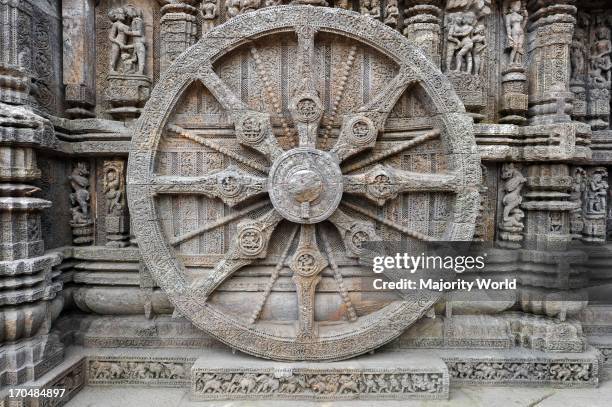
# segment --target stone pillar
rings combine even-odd
[[[531,124],[546,124],[567,122],[571,121],[571,114],[573,94],[570,90],[570,48],[574,31],[576,8],[573,4],[575,0],[529,0],[527,4],[529,11],[528,45],[529,65],[529,115]]]
[[[441,12],[439,0],[412,0],[407,7],[405,12],[406,16],[404,23],[405,28],[403,34],[415,45],[419,48],[438,66],[440,66],[441,60],[440,40],[441,30]]]
[[[15,385],[38,378],[63,359],[63,348],[57,336],[48,334],[52,323],[59,314],[63,306],[63,297],[57,294],[62,288],[62,280],[51,269],[62,261],[62,256],[57,253],[45,254],[41,224],[41,211],[51,206],[52,202],[32,196],[41,190],[30,184],[41,176],[36,164],[36,153],[33,148],[46,137],[50,137],[53,130],[49,122],[25,107],[8,105],[0,102],[0,305],[3,309],[0,313],[0,363],[2,369],[0,376],[0,386]]]
[[[161,54],[160,59],[160,68],[162,72],[185,50],[196,42],[198,30],[197,27],[197,16],[198,10],[192,6],[194,0],[162,0],[163,6],[161,10],[162,15],[160,23],[161,28],[160,41]]]
[[[0,102],[12,104],[24,104],[29,101],[30,85],[30,73],[32,66],[31,51],[33,46],[31,34],[32,20],[32,6],[26,1],[2,1],[0,5],[0,15],[3,19],[0,28]]]
[[[95,103],[95,74],[94,70],[95,62],[95,50],[92,46],[95,42],[95,17],[94,13],[95,7],[93,0],[63,0],[62,5],[63,45],[63,79],[65,90],[66,115],[70,118],[88,118],[95,117],[93,110]]]
[[[524,201],[520,207],[526,212],[526,225],[524,247],[521,256],[523,263],[522,272],[529,276],[523,280],[520,291],[520,307],[527,312],[545,315],[565,320],[568,315],[575,315],[584,309],[588,303],[586,292],[582,287],[584,280],[579,268],[587,259],[586,255],[581,251],[571,249],[572,229],[576,224],[575,211],[579,205],[572,194],[574,182],[568,164],[540,163],[530,165],[527,170],[527,182],[528,192],[524,194]]]
[[[41,225],[41,211],[50,206],[52,202],[32,196],[40,190],[30,184],[41,176],[37,167],[35,147],[52,135],[53,130],[49,121],[37,115],[29,107],[21,106],[33,102],[30,96],[32,77],[32,52],[33,46],[32,29],[35,23],[31,3],[24,1],[0,1],[0,118],[0,305],[3,309],[0,313],[0,386],[15,385],[38,378],[63,359],[63,348],[57,336],[49,334],[52,322],[59,314],[63,305],[63,297],[56,294],[62,289],[62,282],[52,268],[62,261],[61,255],[55,253],[45,254]]]
[[[528,191],[524,195],[524,201],[520,207],[526,211],[526,226],[525,247],[530,249],[546,251],[553,250],[565,250],[571,239],[570,226],[570,215],[576,207],[576,203],[572,201],[570,191],[574,182],[570,174],[568,165],[560,164],[538,163],[528,166],[527,183]]]

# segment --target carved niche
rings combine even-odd
[[[445,69],[455,88],[469,111],[476,120],[481,120],[484,116],[482,112],[486,106],[486,93],[483,83],[483,79],[488,45],[486,32],[487,16],[491,14],[491,0],[449,0],[446,5],[444,22],[445,30]]]
[[[398,32],[353,13],[323,7],[283,6],[251,12],[211,29],[189,53],[181,55],[159,81],[135,129],[128,167],[128,196],[135,232],[145,264],[180,313],[217,339],[245,352],[278,360],[333,360],[361,354],[392,340],[429,310],[439,297],[435,292],[414,294],[373,291],[371,270],[358,267],[364,241],[472,240],[478,210],[480,170],[471,121],[444,75]],[[412,119],[407,112],[415,110],[410,100],[427,100]]]

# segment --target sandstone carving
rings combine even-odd
[[[610,364],[612,315],[609,299],[612,223],[610,93],[612,86],[612,8],[603,0],[47,0],[0,0],[0,387],[7,389],[67,390],[62,398],[0,397],[2,405],[64,405],[84,386],[178,387],[195,400],[354,400],[453,399],[448,385],[595,387],[604,379],[600,361]],[[373,281],[410,277],[402,270],[371,271],[372,246],[426,253],[425,245],[482,246],[487,253],[485,270],[460,274],[465,281],[492,276],[517,281],[516,291],[487,291],[479,301],[456,301],[456,292],[377,290]]]

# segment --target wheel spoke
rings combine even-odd
[[[356,171],[367,166],[393,156],[407,149],[409,149],[434,139],[438,138],[441,133],[437,128],[420,136],[415,137],[414,139],[402,142],[391,148],[379,153],[371,155],[371,156],[365,159],[344,167],[342,170],[344,174]]]
[[[163,176],[158,176],[152,179],[152,189],[158,194],[184,194],[201,195],[211,198],[217,198],[221,200],[230,207],[232,207],[266,191],[266,185],[265,178],[256,177],[241,171],[236,166],[231,166],[226,169],[207,176],[191,177]]]
[[[317,93],[313,70],[315,50],[314,41],[316,31],[311,25],[296,26],[296,32],[298,39],[297,64],[301,81],[297,86],[290,104],[290,111],[297,130],[299,138],[299,145],[302,147],[314,147],[316,143],[317,134],[319,126],[323,113],[323,108],[322,103]]]
[[[272,132],[269,115],[250,110],[246,104],[242,102],[218,76],[210,66],[206,66],[200,72],[199,78],[228,113],[234,123],[236,131],[236,136],[239,142],[261,153],[268,158],[269,161],[273,161],[278,155],[282,154],[282,150],[279,146]]]
[[[370,222],[359,219],[356,219],[340,209],[337,209],[328,219],[339,231],[343,239],[347,256],[357,258],[363,253],[363,243],[367,241],[375,241],[379,240],[375,230],[374,225]]]
[[[255,62],[257,72],[264,85],[266,93],[266,97],[264,99],[274,110],[280,120],[284,135],[288,138],[292,137],[292,133],[286,118],[283,112],[283,107],[279,98],[270,79],[271,75],[265,70],[257,47],[253,46],[250,49],[252,55]]]
[[[266,301],[270,294],[275,283],[279,276],[280,271],[285,267],[285,261],[288,255],[289,251],[297,233],[298,228],[295,227],[287,243],[286,247],[281,256],[277,264],[274,269],[273,269],[269,280],[257,306],[255,308],[250,318],[250,323],[253,324],[257,321],[262,311]]]
[[[326,233],[322,233],[322,238],[326,254],[331,268],[334,274],[334,278],[338,286],[338,291],[345,305],[346,309],[347,317],[349,321],[353,322],[357,320],[357,314],[343,281],[342,275],[333,257],[333,255],[329,241],[325,234]]]
[[[298,247],[295,252],[290,263],[290,267],[293,272],[292,280],[296,286],[296,292],[298,303],[298,313],[297,340],[307,340],[311,338],[315,335],[314,317],[314,308],[316,287],[321,279],[320,272],[328,265],[327,261],[320,251],[316,241],[316,233],[314,225],[301,225]]]
[[[170,245],[175,246],[197,236],[226,224],[232,221],[243,217],[247,215],[251,212],[269,205],[269,201],[263,201],[254,204],[244,209],[220,218],[213,222],[197,229],[176,237],[170,240]]]
[[[422,241],[436,241],[436,239],[432,237],[416,231],[407,228],[385,218],[379,216],[372,212],[357,205],[346,202],[341,203],[348,208],[364,215],[386,226],[394,229],[404,234],[409,237]]]
[[[218,152],[258,171],[267,174],[270,168],[261,165],[241,155],[207,139],[176,125],[168,125],[166,129],[180,136],[191,140]]]
[[[248,108],[219,77],[214,71],[211,65],[203,65],[198,72],[198,77],[206,88],[207,88],[223,107],[230,115],[236,111],[247,110]]]
[[[399,170],[389,166],[377,165],[368,171],[360,174],[345,176],[343,177],[344,192],[364,196],[380,206],[384,205],[387,201],[396,198],[400,193],[411,192],[421,192],[425,191],[434,192],[457,192],[459,179],[456,174],[439,174],[423,173]]]
[[[414,81],[411,75],[402,69],[399,74],[394,77],[373,99],[363,106],[359,108],[356,114],[347,115],[344,117],[338,140],[336,144],[331,151],[335,153],[341,161],[362,151],[373,147],[376,141],[379,132],[383,130],[387,117],[395,105],[398,99],[407,88]]]
[[[283,218],[273,209],[258,218],[245,220],[239,223],[237,229],[237,238],[233,240],[231,246],[224,257],[212,271],[208,277],[194,280],[192,284],[192,288],[197,289],[199,294],[206,300],[213,291],[231,275],[241,268],[251,263],[257,259],[265,258],[267,254],[267,250],[270,238],[275,228]]]

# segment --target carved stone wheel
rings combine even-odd
[[[182,315],[209,334],[246,353],[279,360],[335,360],[362,354],[395,338],[433,306],[439,295],[420,292],[408,295],[372,290],[374,274],[357,266],[364,241],[380,239],[394,241],[471,240],[479,204],[477,186],[480,170],[471,121],[446,77],[399,33],[361,15],[337,9],[300,6],[268,8],[234,18],[208,32],[200,42],[181,55],[161,78],[135,127],[128,171],[129,202],[135,231],[146,267]]]

